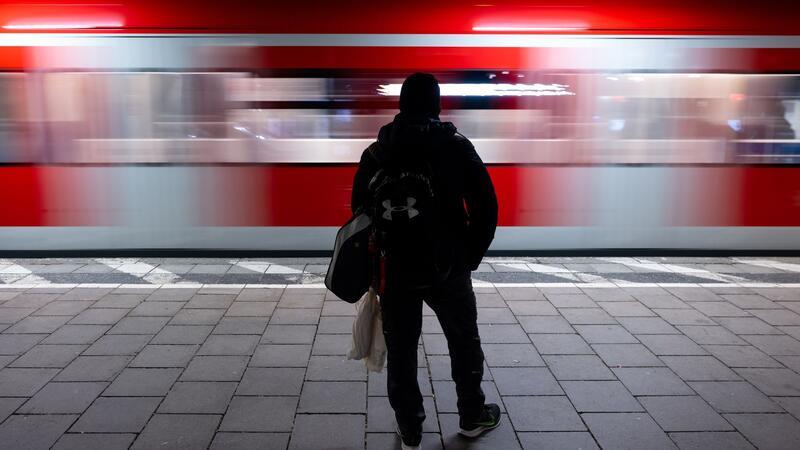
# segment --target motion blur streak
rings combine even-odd
[[[576,95],[565,89],[569,86],[554,84],[537,84],[485,83],[440,83],[440,92],[441,96],[465,96],[469,97],[498,96],[543,96]],[[380,86],[377,92],[381,95],[394,96],[399,96],[402,84],[389,84]],[[526,75],[518,74],[518,78]]]
[[[0,89],[3,99],[0,161],[20,163],[143,163],[355,163],[380,126],[392,118],[403,73],[363,73],[335,76],[316,70],[313,77],[234,72],[100,72],[50,71],[0,74]],[[717,163],[788,164],[800,162],[800,76],[788,74],[656,73],[569,73],[528,71],[453,71],[436,73],[442,82],[445,109],[442,120],[451,120],[474,141],[483,158],[490,163],[629,164],[703,164]],[[502,82],[523,79],[528,83]]]
[[[442,83],[443,120],[453,121],[488,164],[500,198],[500,227],[494,250],[590,248],[800,248],[800,36],[787,34],[784,25],[748,34],[733,14],[708,18],[709,30],[697,31],[694,13],[651,16],[641,10],[633,17],[604,3],[575,14],[550,7],[522,11],[508,5],[475,7],[459,16],[457,6],[436,8],[415,23],[401,12],[380,31],[347,16],[352,10],[333,11],[327,21],[342,20],[344,29],[334,29],[312,17],[285,30],[294,8],[277,9],[261,27],[232,11],[215,18],[202,4],[187,20],[168,7],[147,9],[124,2],[119,5],[64,8],[46,5],[0,12],[0,80],[0,189],[7,194],[0,212],[0,249],[74,249],[175,248],[329,250],[336,226],[348,218],[351,179],[361,152],[395,113],[400,84],[410,71],[431,70]],[[435,22],[447,10],[451,21]]]

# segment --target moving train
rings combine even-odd
[[[800,250],[800,31],[795,22],[800,6],[756,7],[657,1],[639,5],[587,0],[579,2],[412,3],[377,7],[364,2],[286,3],[207,2],[31,3],[5,7],[0,18],[0,250],[330,250],[336,229],[349,217],[350,186],[360,154],[395,113],[400,83],[412,71],[430,71],[441,81],[444,120],[452,121],[472,142],[488,166],[500,200],[499,226],[493,251],[623,249]]]

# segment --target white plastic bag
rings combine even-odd
[[[368,371],[377,372],[381,372],[385,364],[387,351],[383,332],[382,317],[380,313],[380,305],[376,295],[375,300],[377,312],[373,321],[373,335],[369,355],[364,361]]]
[[[348,359],[363,360],[369,371],[380,372],[385,364],[386,350],[381,317],[380,306],[377,295],[371,287],[368,291],[356,305],[357,313],[353,325],[351,350],[347,353]]]

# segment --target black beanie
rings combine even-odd
[[[420,114],[438,116],[441,110],[440,103],[440,91],[438,82],[434,76],[428,73],[414,73],[405,80],[402,86],[400,95],[399,106],[401,112],[411,114]]]

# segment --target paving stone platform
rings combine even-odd
[[[361,363],[346,360],[354,309],[311,280],[319,260],[228,260],[150,260],[90,262],[86,260],[2,260],[0,273],[8,284],[0,286],[0,449],[151,449],[155,448],[216,449],[366,449],[399,448],[385,386],[385,374],[368,374]],[[418,371],[426,408],[424,449],[680,448],[685,449],[800,449],[800,285],[789,282],[800,272],[800,259],[784,258],[659,260],[628,258],[611,261],[595,258],[537,259],[490,259],[475,276],[480,328],[486,359],[485,391],[489,400],[499,403],[504,413],[502,426],[476,441],[458,437],[454,385],[450,377],[446,343],[432,312],[426,308]],[[217,282],[243,263],[256,267],[262,282],[270,267],[296,277],[294,282],[213,284],[184,279],[184,275],[214,265]],[[52,276],[86,271],[129,273],[140,268],[134,282],[67,282]],[[640,282],[619,274],[690,274],[700,280]],[[518,281],[513,274],[548,274],[557,280]],[[147,274],[178,273],[181,264],[187,272],[162,284]],[[486,274],[512,274],[497,282],[486,278]],[[751,278],[757,274],[782,276],[771,281]]]

